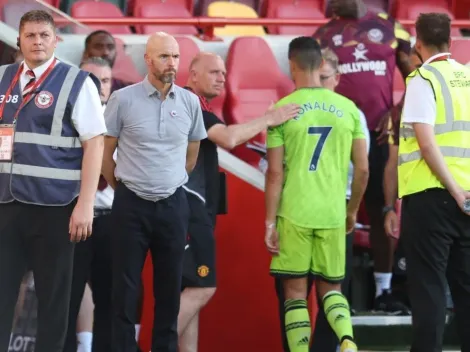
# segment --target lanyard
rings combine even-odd
[[[21,103],[14,116],[14,122],[15,124],[17,119],[20,111],[32,98],[36,90],[44,81],[51,72],[55,66],[57,60],[55,57],[53,61],[49,66],[43,74],[35,83],[32,87],[30,91],[24,96]],[[18,82],[20,76],[23,70],[24,64],[22,63],[19,68],[10,85],[5,94],[4,99],[0,106],[0,122],[3,118],[3,114],[6,102],[12,91],[14,87]]]

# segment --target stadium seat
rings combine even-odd
[[[391,5],[390,5],[393,0],[363,0],[366,5],[368,10],[379,13],[379,12],[383,12],[388,13]],[[329,1],[325,1],[325,16],[328,17],[332,17],[332,11],[330,6],[329,5]]]
[[[211,17],[245,18],[258,18],[256,11],[252,8],[244,4],[233,2],[221,1],[211,2],[208,8],[208,16]],[[262,26],[253,25],[255,26],[234,26],[216,27],[213,33],[217,36],[221,35],[236,36],[262,36],[266,34]]]
[[[197,16],[207,16],[208,14],[208,8],[210,4],[219,0],[200,0],[198,3],[197,10],[195,11]],[[257,2],[259,2],[256,0],[236,0],[235,2],[247,5],[248,6],[255,10],[258,10]],[[231,1],[233,0],[228,0]]]
[[[469,63],[470,61],[470,41],[466,38],[460,38],[452,40],[451,47],[452,58],[459,62],[460,63],[465,65]]]
[[[158,4],[175,5],[179,5],[185,8],[191,15],[193,14],[194,6],[194,1],[192,0],[170,0],[172,1],[164,0],[129,0],[128,2],[129,12],[130,14],[134,14],[134,16],[139,17],[135,15],[136,13],[137,8],[141,6],[143,4]]]
[[[176,39],[179,45],[180,53],[180,58],[178,71],[175,83],[181,87],[185,86],[189,77],[189,68],[190,64],[193,59],[200,51],[198,46],[195,41],[188,37],[178,36],[177,35]]]
[[[446,13],[453,19],[455,19],[449,8],[448,0],[422,0],[413,2],[409,1],[398,1],[396,5],[396,18],[403,19],[416,20],[421,13],[428,13],[433,12]],[[459,29],[454,27],[451,32],[452,36],[460,37],[461,33]],[[409,32],[414,36],[416,35],[416,31],[413,26]]]
[[[308,18],[315,19],[324,19],[325,17],[323,9],[319,5],[314,2],[305,3],[305,2],[298,3],[282,4],[273,8],[272,17],[277,18],[293,19],[297,18],[302,19]],[[291,35],[312,35],[319,26],[269,26],[268,30],[270,34]]]
[[[36,2],[27,1],[19,2],[13,2],[9,2],[4,4],[2,10],[2,19],[6,24],[15,29],[18,29],[21,17],[27,12],[31,10],[45,10],[44,6]]]
[[[143,79],[142,75],[137,71],[131,58],[127,54],[124,49],[124,43],[121,39],[114,37],[116,44],[116,50],[117,54],[115,63],[113,67],[113,77],[122,81],[131,83],[135,83]]]
[[[257,37],[239,37],[232,42],[229,48],[226,61],[227,69],[226,100],[224,110],[224,117],[229,124],[246,122],[263,115],[270,105],[293,91],[294,86],[291,80],[281,71],[271,50],[263,38]],[[244,146],[240,146],[233,151],[235,155],[253,166],[258,167],[260,156],[255,152],[248,149]],[[258,135],[255,141],[265,142],[265,135]],[[250,53],[249,57],[245,53]]]
[[[324,0],[266,0],[261,4],[260,11],[260,15],[263,17],[271,18],[275,15],[277,7],[284,5],[295,5],[301,7],[312,7],[320,9],[324,9]]]
[[[405,91],[405,85],[404,80],[399,69],[397,67],[394,72],[393,91],[393,104],[396,105],[399,103],[402,98]]]
[[[468,20],[470,11],[470,0],[450,0],[451,2],[451,8],[452,12],[456,18],[457,19],[463,19]]]
[[[115,5],[120,9],[122,13],[126,13],[127,9],[127,4],[128,4],[127,0],[54,0],[59,2],[60,1],[60,7],[61,11],[71,14],[72,7],[75,2],[80,1],[86,1],[99,2],[99,1],[111,3]],[[35,0],[31,0],[29,1],[33,1]]]
[[[79,21],[82,18],[115,18],[124,17],[120,9],[113,3],[102,1],[95,1],[81,0],[74,3],[71,8],[71,16]],[[105,30],[113,34],[132,34],[132,33],[129,27],[124,25],[90,25],[89,27],[94,30],[100,29]],[[74,33],[83,33],[83,31],[78,27],[74,27]]]
[[[182,5],[177,3],[173,4],[174,3],[151,2],[147,1],[139,4],[135,9],[134,16],[138,17],[149,18],[192,18],[192,14]],[[173,35],[185,34],[188,35],[195,35],[199,33],[195,26],[187,25],[137,25],[135,27],[138,34],[150,34],[159,31],[163,31]]]

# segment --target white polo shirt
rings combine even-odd
[[[437,112],[436,104],[433,89],[430,83],[419,75],[414,76],[416,77],[411,78],[406,88],[405,98],[402,115],[402,123],[409,126],[413,123],[422,123],[429,124],[434,126]],[[450,57],[450,53],[441,53],[431,57],[423,63],[423,66],[438,58],[446,56]],[[449,62],[456,62],[452,59],[448,59]]]
[[[101,191],[99,190],[96,192],[94,209],[111,209],[114,197],[114,191],[113,189],[109,184],[105,189]],[[117,148],[113,156],[113,157],[116,162],[117,154]],[[103,112],[105,111],[106,105],[107,104],[103,104],[102,107]]]

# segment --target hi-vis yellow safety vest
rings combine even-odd
[[[424,65],[419,69],[410,74],[407,79],[407,83],[418,74],[432,84],[436,102],[436,119],[434,128],[435,138],[447,165],[456,182],[465,190],[470,190],[470,69],[452,60],[444,60]],[[422,157],[412,126],[404,125],[401,121],[398,166],[399,198],[432,188],[445,188],[432,172]]]

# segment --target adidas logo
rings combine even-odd
[[[341,314],[338,314],[335,319],[335,323],[342,319],[345,319],[345,316]]]
[[[297,344],[298,346],[309,345],[309,337],[305,336],[300,340],[299,340]]]

